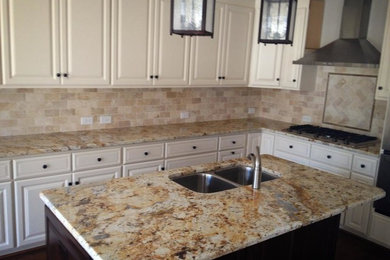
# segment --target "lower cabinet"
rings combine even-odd
[[[251,153],[256,153],[256,146],[260,146],[260,154],[268,154],[273,155],[274,153],[274,143],[275,137],[273,134],[263,133],[250,133],[249,135],[248,133],[247,150],[246,155],[250,154]]]
[[[14,247],[13,224],[12,204],[11,183],[7,182],[8,183],[0,183],[0,251],[3,250],[9,249]]]
[[[67,186],[72,179],[71,173],[54,176],[30,179],[26,180],[15,181],[14,185],[15,195],[16,230],[17,242],[17,247],[22,246],[35,244],[37,245],[45,243],[45,227],[44,208],[44,204],[39,197],[39,193],[43,190],[63,187]]]
[[[218,153],[218,161],[223,161],[227,160],[240,158],[245,157],[244,150],[245,149],[236,149],[234,150],[222,151]]]
[[[213,153],[209,153],[191,156],[182,157],[171,159],[167,159],[165,165],[165,169],[169,170],[177,168],[190,166],[202,164],[207,163],[217,162],[217,153],[215,152]]]
[[[372,219],[371,224],[368,235],[370,239],[383,245],[387,247],[390,247],[390,218],[388,217],[375,212],[372,212]]]
[[[160,161],[155,161],[139,163],[135,164],[124,165],[123,168],[123,177],[134,176],[142,175],[143,174],[152,173],[157,171],[161,171],[165,169],[164,166],[164,160],[158,160]]]
[[[108,180],[121,177],[121,166],[117,167],[115,167],[100,169],[73,173],[73,179],[72,184],[74,185],[85,184],[107,180]]]

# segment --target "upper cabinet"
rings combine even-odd
[[[385,27],[381,56],[380,65],[379,69],[377,85],[376,98],[377,99],[387,100],[389,96],[390,92],[390,36],[390,4],[388,4],[387,15]]]
[[[216,5],[214,31],[214,37],[192,37],[191,46],[190,85],[239,85],[244,86],[248,84],[249,70],[249,65],[251,50],[251,45],[254,17],[254,8],[244,6],[240,6],[218,2]]]
[[[1,0],[2,66],[3,84],[18,85],[61,85],[109,84],[110,19],[110,0],[85,0],[81,1],[71,0],[21,0],[17,1],[7,0]]]
[[[256,15],[253,42],[250,83],[251,87],[286,89],[299,90],[301,87],[301,83],[302,65],[293,65],[293,61],[303,57],[304,53],[310,1],[308,0],[300,0],[298,3],[295,24],[294,36],[292,45],[280,44],[269,44],[257,43],[257,35],[259,32],[260,1],[256,1]]]

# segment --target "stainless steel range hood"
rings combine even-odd
[[[380,60],[380,52],[366,39],[367,35],[371,5],[371,0],[345,0],[342,17],[342,22],[340,32],[340,39],[337,40],[323,47],[305,55],[303,58],[293,62],[294,64],[309,65],[335,66],[358,67],[378,67]]]

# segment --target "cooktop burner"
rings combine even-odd
[[[355,147],[367,146],[374,143],[379,140],[375,137],[351,133],[348,132],[322,127],[307,124],[305,125],[295,125],[290,127],[285,131],[289,132],[304,136],[311,137],[316,139],[323,140]]]

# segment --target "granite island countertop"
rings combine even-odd
[[[43,154],[57,152],[76,151],[81,149],[96,148],[100,148],[114,146],[128,145],[146,142],[161,141],[166,141],[187,138],[238,133],[241,132],[251,132],[265,130],[292,136],[322,144],[325,144],[339,148],[370,155],[379,155],[380,149],[380,143],[365,147],[359,148],[352,148],[296,135],[282,131],[292,125],[290,123],[263,118],[255,118],[253,119],[244,119],[213,121],[163,125],[132,127],[112,129],[79,131],[29,135],[0,137],[0,159]]]
[[[350,207],[384,197],[385,193],[381,189],[337,176],[268,155],[262,155],[263,169],[281,178],[263,183],[259,192],[247,186],[210,194],[204,194],[193,192],[175,183],[167,177],[173,174],[182,175],[235,165],[248,165],[249,161],[245,159],[239,159],[149,174],[137,177],[122,178],[95,184],[64,188],[45,191],[40,194],[42,200],[93,259],[212,259],[249,246],[341,213]]]

